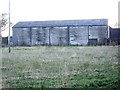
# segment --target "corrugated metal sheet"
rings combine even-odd
[[[21,27],[19,28],[24,27],[42,27],[57,26],[77,26],[92,25],[108,25],[108,19],[84,19],[80,20],[65,20],[51,21],[33,21],[23,22],[19,22],[12,27],[14,28],[18,28]]]
[[[14,45],[87,45],[90,41],[90,43],[94,43],[102,45],[103,44],[106,42],[107,36],[108,26],[74,26],[76,27],[71,26],[69,27],[48,27],[44,28],[46,27],[32,28],[13,28],[13,41]]]
[[[118,42],[116,43],[120,44],[120,28],[111,28],[110,31],[110,38],[112,42]]]
[[[88,41],[88,27],[86,26],[82,26],[78,27],[70,27],[70,44],[73,45],[87,45]]]

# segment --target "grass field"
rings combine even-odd
[[[118,78],[119,80],[118,73],[118,67],[119,69],[118,61],[120,58],[120,56],[118,52],[118,46],[67,46],[40,46],[38,47],[12,47],[12,52],[8,54],[8,48],[2,48],[2,84],[3,88],[42,88],[40,87],[47,88],[62,88],[60,87],[67,88],[92,88],[90,87],[97,88],[116,88],[118,84]]]

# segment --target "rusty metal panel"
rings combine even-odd
[[[70,27],[70,44],[73,45],[87,45],[88,43],[88,26],[80,26],[78,27]]]

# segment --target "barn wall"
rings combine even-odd
[[[30,28],[23,28],[22,31],[22,36],[21,38],[24,46],[24,43],[26,45],[30,45],[31,44],[30,37]]]
[[[13,41],[14,45],[30,45],[30,29],[28,28],[13,28]]]
[[[68,45],[68,31],[67,27],[54,27],[50,29],[50,41],[51,45]]]
[[[13,32],[13,36],[12,41],[14,45],[18,45],[18,34],[17,36],[18,32],[17,34],[18,28],[12,28]]]
[[[37,40],[38,36],[37,32],[38,33],[40,33],[40,32],[39,28],[32,28],[32,45],[39,45],[39,40]]]
[[[107,28],[109,27],[105,26],[73,26],[75,27],[69,26],[71,27],[41,27],[25,28],[13,28],[13,41],[14,45],[88,45],[89,43],[96,44],[104,44],[106,40],[105,40],[107,37]]]
[[[112,43],[115,43],[120,45],[120,28],[111,28],[110,31],[110,39]]]
[[[87,45],[88,41],[88,26],[80,26],[78,27],[70,27],[70,44],[73,45]]]
[[[97,40],[97,44],[104,44],[106,40],[107,36],[107,26],[89,26],[89,40],[93,39],[91,40]]]
[[[44,40],[43,44],[45,45],[49,45],[49,27],[45,27],[44,29],[43,27],[43,38],[44,36],[43,40]]]
[[[49,43],[49,28],[45,28],[39,27],[41,28],[32,28],[32,37],[31,35],[32,39],[31,42],[32,40],[32,45],[48,45]]]

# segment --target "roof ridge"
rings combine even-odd
[[[108,19],[82,19],[80,20],[53,20],[49,21],[51,20],[45,21],[21,21],[14,25],[13,28],[16,27],[34,27],[32,26],[37,27],[41,27],[56,26],[73,26],[88,25],[107,25],[108,23]]]

